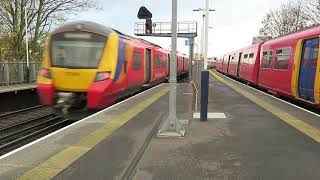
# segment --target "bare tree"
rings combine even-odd
[[[302,6],[304,13],[305,11],[306,17],[307,17],[309,22],[308,23],[313,25],[315,24],[319,24],[320,22],[320,0],[299,0],[299,2],[304,6]]]
[[[42,56],[43,46],[46,36],[49,31],[51,26],[64,21],[66,16],[86,9],[91,8],[97,7],[97,0],[0,0],[0,30],[0,37],[11,37],[12,41],[10,45],[16,59],[22,59],[25,55],[25,46],[24,39],[26,34],[25,31],[26,26],[25,19],[25,14],[27,18],[27,23],[30,45],[30,52],[32,57]]]
[[[279,9],[273,10],[266,14],[262,21],[262,27],[260,30],[260,35],[274,37],[276,37],[287,34],[291,32],[295,32],[306,27],[308,24],[308,20],[304,11],[302,3],[299,1],[291,1],[287,4],[282,5]]]

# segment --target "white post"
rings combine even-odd
[[[207,58],[208,54],[208,34],[209,18],[209,0],[206,0],[205,16],[205,36],[204,40],[205,38],[204,43],[205,41],[204,50],[204,70],[207,70],[207,62],[208,58],[207,60],[208,56]]]
[[[176,67],[177,61],[176,63],[177,57],[177,5],[177,0],[172,0],[172,17],[171,32],[172,36],[171,43],[171,48],[170,69],[170,76],[169,81],[170,85],[169,106],[169,114],[167,119],[158,133],[158,137],[162,137],[175,136],[181,137],[185,135],[185,130],[180,123],[176,116],[176,99],[177,77],[177,71]]]
[[[27,69],[27,82],[29,82],[29,81],[30,77],[29,79],[30,73],[29,75],[30,70],[29,63],[28,46],[28,31],[27,16],[27,5],[26,3],[25,10],[25,26],[26,40],[25,39],[26,43],[26,53]]]
[[[204,11],[206,10],[203,10],[202,23],[202,27],[201,38],[200,47],[201,55],[202,59],[204,55],[204,45],[205,31],[205,16],[206,16]]]
[[[176,60],[177,62],[177,0],[172,0],[172,15],[171,32],[172,36],[171,41],[171,47],[170,72],[169,71],[170,75],[169,82],[170,84],[178,82],[177,81],[177,71],[176,69],[177,65]]]

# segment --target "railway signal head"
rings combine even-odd
[[[146,7],[142,6],[141,8],[140,6],[137,17],[140,19],[151,19],[152,18],[152,14]]]
[[[148,34],[152,34],[152,22],[151,18],[147,18],[149,19],[146,19],[145,29],[145,33]]]

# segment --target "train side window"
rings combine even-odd
[[[161,66],[161,59],[160,55],[156,55],[156,60],[155,64],[156,62],[155,66],[158,70]]]
[[[254,58],[254,53],[250,53],[249,56],[247,63],[250,63],[251,64]]]
[[[161,68],[165,68],[166,66],[166,64],[167,60],[165,56],[163,56],[162,59],[161,64]]]
[[[319,48],[319,44],[318,43],[317,45],[313,47],[313,52],[312,59],[311,63],[312,67],[316,68],[317,66],[318,56],[319,50],[318,46]],[[319,43],[319,41],[317,42]]]
[[[244,56],[243,63],[248,63],[248,54],[245,54]]]
[[[139,52],[134,52],[134,64],[133,69],[136,70],[140,70],[141,68],[141,53]]]
[[[274,67],[275,69],[279,69],[283,70],[288,69],[289,65],[289,61],[291,52],[291,49],[289,48],[286,48],[282,49],[277,49],[276,52],[275,66]]]
[[[264,51],[262,55],[261,69],[262,68],[269,68],[271,67],[272,55],[272,51]]]

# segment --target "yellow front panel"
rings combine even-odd
[[[56,89],[56,90],[67,91],[83,92],[87,91],[90,85],[91,85],[95,78],[97,70],[95,69],[74,69],[60,68],[56,68],[52,67],[51,70],[52,76],[54,80],[54,85]]]
[[[315,83],[314,91],[315,103],[319,104],[320,102],[320,53],[319,51],[318,56],[317,68],[316,72]]]
[[[293,70],[291,84],[292,94],[295,96],[293,97],[299,98],[298,87],[299,74],[300,68],[301,57],[302,49],[302,44],[303,40],[299,40],[296,46],[295,56],[294,59]]]
[[[48,42],[50,42],[50,38],[48,38],[45,48],[45,51],[44,58],[41,65],[41,69],[49,69],[51,65],[50,64],[50,56],[49,51],[50,47]],[[39,75],[37,77],[37,83],[40,84],[52,84],[52,80]]]
[[[111,73],[111,79],[115,79],[114,78],[116,71],[118,57],[119,43],[119,37],[117,34],[113,33],[112,32],[109,36],[105,46],[103,54],[98,68],[100,72],[106,71],[110,71]]]
[[[47,40],[45,48],[44,59],[42,63],[42,68],[45,68],[46,69],[50,67],[51,66],[50,59],[50,42],[49,44],[50,40],[50,36]]]
[[[38,75],[37,78],[37,84],[53,84],[53,80],[51,79],[49,79],[45,77]]]

